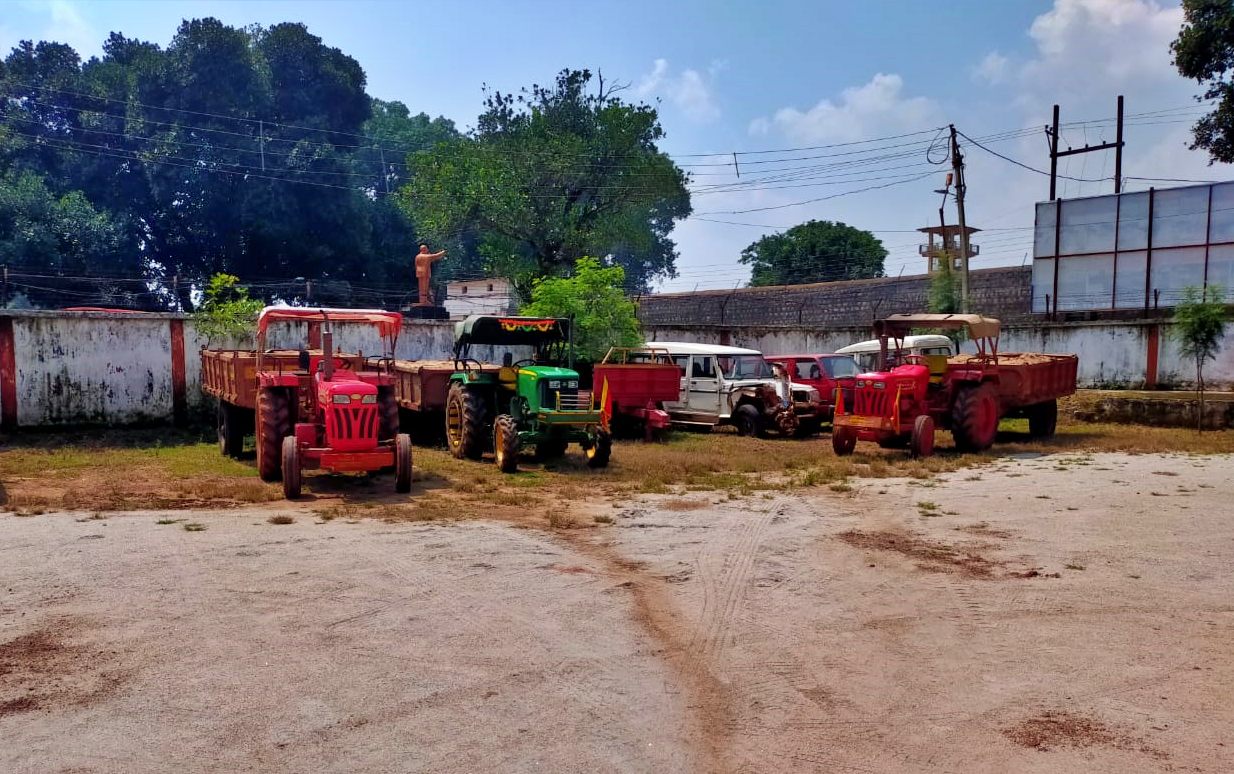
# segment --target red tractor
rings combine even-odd
[[[1037,437],[1053,436],[1057,418],[1057,398],[1075,393],[1078,361],[1075,355],[999,353],[1000,321],[971,314],[900,314],[875,322],[874,332],[880,342],[879,368],[855,376],[850,398],[847,390],[837,390],[832,437],[833,448],[838,455],[851,454],[858,440],[876,441],[885,448],[908,448],[915,457],[926,457],[933,453],[936,427],[950,430],[960,451],[982,451],[993,445],[1001,417],[1028,417],[1030,434]],[[966,329],[976,348],[975,354],[924,356],[904,353],[903,340],[914,329]]]
[[[399,313],[376,310],[273,308],[264,309],[258,319],[257,352],[203,350],[203,388],[220,400],[220,444],[225,454],[239,455],[246,429],[255,429],[258,473],[266,481],[282,479],[285,496],[293,500],[301,495],[303,470],[315,469],[348,472],[394,469],[396,492],[410,492],[413,454],[409,435],[398,433],[399,417],[391,366],[402,317]],[[379,364],[365,367],[362,355],[340,355],[333,351],[333,322],[366,323],[376,326],[384,342],[384,358],[367,361]],[[310,340],[320,335],[320,349],[293,352],[266,350],[266,334],[273,321],[302,321],[310,326]]]

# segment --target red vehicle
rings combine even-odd
[[[596,365],[593,372],[593,392],[598,396],[601,406],[610,405],[613,423],[619,428],[623,425],[634,428],[641,428],[645,440],[650,440],[670,426],[671,418],[663,408],[664,403],[679,400],[681,375],[667,351],[653,346],[635,348],[612,347],[601,363]]]
[[[1057,398],[1075,393],[1078,359],[1075,355],[998,353],[1000,321],[975,315],[900,314],[875,323],[875,333],[880,342],[879,368],[856,376],[850,403],[842,392],[835,408],[832,437],[834,451],[841,456],[853,452],[857,440],[877,441],[883,446],[908,446],[914,457],[932,455],[936,427],[950,430],[960,451],[981,451],[993,445],[1001,417],[1028,417],[1030,433],[1038,438],[1054,435],[1057,418]],[[903,354],[903,339],[914,329],[965,329],[976,345],[976,353],[950,357]]]
[[[765,359],[770,363],[779,364],[788,370],[789,378],[795,383],[808,385],[817,389],[823,404],[819,421],[830,421],[834,410],[836,389],[841,388],[851,393],[854,378],[860,370],[855,360],[851,355],[835,354],[803,354],[799,355],[766,355]]]
[[[396,492],[410,492],[412,461],[410,436],[398,433],[398,407],[394,393],[394,378],[389,369],[401,323],[401,314],[376,310],[265,308],[258,318],[257,351],[202,350],[203,390],[219,399],[219,437],[222,451],[238,457],[247,428],[255,428],[258,472],[264,481],[282,480],[285,496],[292,500],[301,494],[303,470],[318,468],[340,472],[394,469]],[[333,352],[331,323],[358,322],[375,325],[384,341],[386,355],[380,367],[371,369],[360,356],[344,356]],[[321,350],[266,351],[267,328],[273,321],[299,321],[320,326]]]

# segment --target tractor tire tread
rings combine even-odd
[[[259,475],[263,481],[272,482],[279,481],[282,475],[281,464],[282,442],[293,430],[289,396],[285,388],[264,388],[259,390],[257,411],[258,459]]]

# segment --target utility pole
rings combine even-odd
[[[266,170],[264,156],[264,122],[259,119],[259,145],[261,164],[261,168],[264,173]]]
[[[961,265],[961,310],[964,314],[969,312],[969,271],[968,236],[966,225],[965,204],[966,186],[964,180],[964,164],[957,137],[957,131],[954,125],[950,125],[952,163],[955,177],[955,198],[957,207],[959,230],[958,240]]]
[[[390,175],[384,157],[384,147],[379,146],[379,150],[381,158],[381,163],[384,182],[385,180],[385,192],[387,195],[390,193],[389,180]]]
[[[1111,149],[1115,150],[1114,185],[1114,193],[1121,193],[1122,169],[1122,154],[1124,146],[1124,97],[1120,94],[1117,99],[1116,140],[1092,146],[1086,145],[1081,148],[1068,148],[1062,151],[1058,150],[1059,136],[1059,105],[1053,105],[1052,125],[1046,128],[1050,157],[1050,201],[1056,200],[1057,180],[1057,163],[1059,158],[1086,153]]]

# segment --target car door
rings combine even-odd
[[[689,403],[689,387],[690,357],[686,355],[672,355],[671,360],[681,373],[679,395],[677,400],[665,403],[666,410],[673,411],[679,411],[688,409]]]
[[[717,370],[717,362],[713,355],[691,355],[690,371],[688,377],[688,405],[691,413],[718,417],[720,413],[721,380]]]

